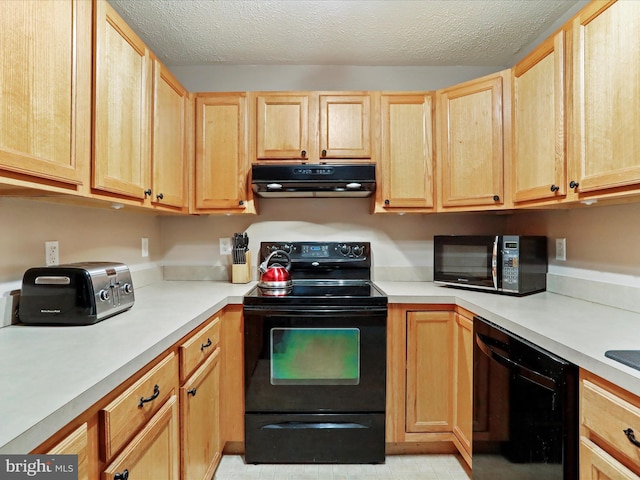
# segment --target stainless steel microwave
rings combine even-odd
[[[506,235],[489,236],[475,235],[467,236],[451,235],[449,236],[434,236],[434,283],[444,285],[516,295],[526,295],[546,290],[547,256],[547,238],[543,236],[528,236]]]

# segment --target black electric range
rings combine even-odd
[[[383,463],[385,458],[385,405],[387,296],[371,282],[371,250],[369,242],[262,242],[259,257],[261,262],[276,250],[285,251],[290,258],[290,271],[293,287],[286,295],[273,295],[257,287],[244,297],[245,421],[245,462],[250,463]],[[288,263],[285,256],[276,254],[270,260],[284,265]]]

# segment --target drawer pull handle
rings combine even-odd
[[[141,397],[140,401],[138,405],[138,408],[142,408],[145,402],[146,403],[151,401],[155,399],[159,396],[160,392],[159,386],[156,384],[154,387],[154,391],[153,395],[147,398]]]
[[[201,348],[200,346],[201,351],[202,351],[206,348],[210,347],[212,344],[212,342],[210,338],[208,338],[206,344],[201,344]]]
[[[194,388],[187,390],[187,394],[190,395],[195,396],[197,391],[196,387],[195,386]]]
[[[634,431],[630,428],[627,429],[623,431],[631,443],[636,446],[640,448],[640,441],[639,441],[635,438]]]
[[[114,476],[114,480],[127,480],[128,478],[129,473],[127,469],[126,469],[121,473],[116,473]]]

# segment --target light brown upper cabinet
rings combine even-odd
[[[570,188],[574,187],[581,199],[596,194],[620,194],[632,188],[637,192],[640,185],[640,82],[640,2],[634,1],[604,2],[592,2],[579,12],[573,22],[573,84],[572,171],[569,176]]]
[[[436,92],[437,135],[436,148],[437,153],[438,209],[443,211],[464,210],[483,210],[507,207],[504,195],[508,190],[505,186],[506,175],[505,168],[510,160],[510,122],[504,119],[510,119],[510,84],[508,70],[457,85]]]
[[[174,207],[180,210],[187,208],[187,177],[188,165],[186,153],[186,129],[187,111],[189,104],[189,94],[184,88],[158,60],[153,60],[153,116],[152,169],[152,203],[158,207]]]
[[[309,128],[309,111],[310,95],[290,93],[280,94],[256,95],[256,123],[257,159],[306,159],[310,157]]]
[[[251,157],[258,162],[268,160],[293,160],[313,163],[346,159],[371,159],[371,94],[358,92],[259,92],[254,95],[255,119],[255,154]]]
[[[194,208],[194,213],[255,213],[254,204],[249,195],[248,186],[247,128],[246,93],[211,93],[209,94],[198,94],[196,100],[196,146]]]
[[[152,195],[150,171],[152,66],[149,49],[105,0],[98,0],[95,4],[95,70],[94,74],[95,92],[93,173],[93,185],[94,189],[142,201]]]
[[[327,159],[367,159],[371,157],[371,98],[369,94],[336,94],[326,95],[320,94],[319,99],[320,116],[319,121],[319,134],[320,160]]]
[[[9,183],[21,181],[34,181],[74,190],[81,184],[88,184],[89,176],[91,104],[91,3],[80,0],[65,1],[44,0],[40,1],[3,2],[0,18],[0,44],[2,51],[0,66],[0,173],[1,177],[6,177]]]
[[[541,201],[557,198],[561,199],[565,197],[568,187],[566,178],[567,174],[565,136],[566,125],[565,118],[565,32],[562,30],[554,36],[549,38],[513,68],[512,80],[513,84],[513,199],[514,203]]]
[[[434,94],[421,92],[408,94],[383,93],[380,100],[381,148],[379,167],[380,176],[378,190],[376,196],[376,212],[422,212],[434,210],[433,143],[433,124]]]

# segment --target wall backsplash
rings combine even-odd
[[[238,216],[187,218],[175,217],[163,219],[162,235],[165,252],[165,278],[173,272],[177,279],[183,279],[184,271],[174,267],[187,265],[196,266],[207,265],[222,271],[226,278],[230,257],[219,255],[219,238],[232,236],[234,232],[247,231],[250,238],[250,249],[257,252],[260,241],[369,241],[372,245],[375,279],[397,279],[398,274],[403,273],[406,279],[417,280],[432,280],[433,253],[432,238],[434,234],[473,233],[492,233],[503,228],[505,217],[490,214],[404,215],[369,215],[369,199],[267,199],[260,202],[260,215],[253,217]]]
[[[260,202],[260,215],[208,216],[158,216],[130,211],[71,206],[26,199],[0,198],[0,326],[11,309],[11,293],[19,289],[22,275],[27,268],[44,264],[44,241],[57,239],[60,244],[60,261],[64,263],[93,260],[120,261],[128,264],[139,280],[134,284],[141,286],[159,276],[155,273],[164,265],[165,279],[229,279],[230,257],[219,255],[219,238],[232,236],[234,232],[248,231],[251,250],[256,251],[260,241],[299,240],[370,241],[373,249],[374,280],[432,280],[433,235],[507,232],[549,235],[549,290],[640,312],[640,224],[632,220],[640,217],[640,204],[583,207],[578,209],[526,212],[507,215],[493,214],[370,215],[368,199],[270,199]],[[556,261],[553,238],[567,238],[567,262]],[[140,249],[141,236],[149,238],[150,257],[142,259]]]

